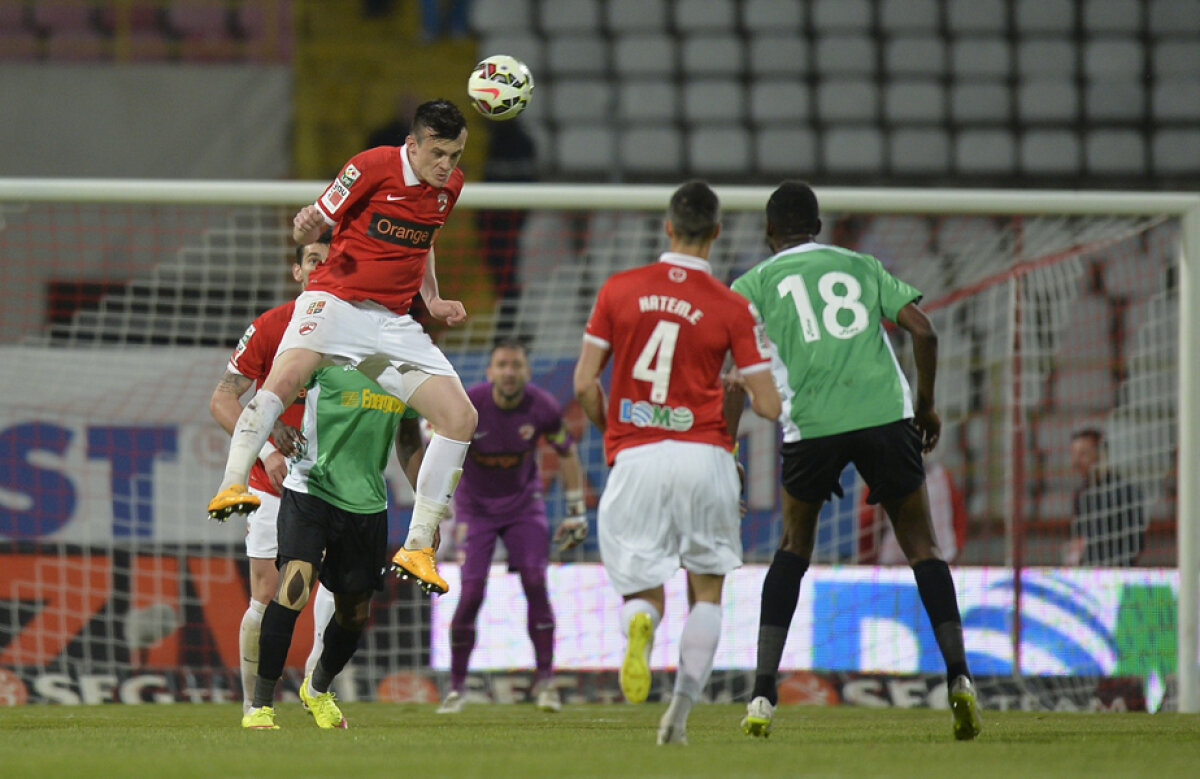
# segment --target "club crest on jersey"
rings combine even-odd
[[[439,192],[437,197],[438,207],[438,212],[444,212],[447,207],[448,203],[448,195],[444,192]]]
[[[671,282],[681,283],[687,279],[687,272],[683,268],[677,267],[671,267],[668,273],[668,277]]]
[[[694,423],[694,414],[688,407],[672,407],[641,401],[632,401],[628,399],[620,399],[619,420],[639,428],[652,427],[678,432],[683,432],[691,429]]]
[[[318,323],[313,321],[306,321],[299,326],[298,331],[301,336],[305,336],[317,329]]]
[[[318,300],[310,303],[306,311],[306,315],[313,315],[320,314],[323,310],[327,301],[323,300]]]
[[[521,436],[523,440],[528,441],[532,439],[536,431],[533,425],[529,424],[523,424],[518,430],[519,435]]]
[[[345,168],[338,180],[348,189],[355,183],[360,176],[360,172],[352,163]]]

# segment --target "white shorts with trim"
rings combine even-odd
[[[602,561],[607,574],[619,594],[627,595],[664,584],[681,566],[694,573],[724,575],[741,566],[742,560],[738,498],[740,487],[735,463],[729,451],[709,444],[668,440],[623,450],[617,454],[598,507],[598,538]]]
[[[278,551],[277,520],[280,504],[280,497],[249,486],[248,491],[259,498],[261,503],[258,509],[247,516],[246,553],[249,558],[275,559]]]
[[[378,304],[368,301],[347,302],[325,291],[302,292],[296,301],[293,315],[282,338],[276,354],[295,348],[305,348],[325,355],[327,364],[352,365],[373,378],[388,392],[406,402],[425,379],[432,375],[458,376],[453,366],[417,321],[408,315],[400,315]]]

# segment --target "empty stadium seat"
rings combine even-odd
[[[1142,81],[1135,77],[1104,77],[1089,81],[1085,90],[1084,106],[1087,117],[1091,120],[1140,121],[1145,115],[1145,96]]]
[[[621,35],[614,41],[612,58],[613,66],[620,77],[641,76],[667,78],[674,75],[676,67],[676,48],[674,38],[665,34],[638,34]]]
[[[819,73],[830,75],[870,75],[876,72],[876,48],[874,43],[867,35],[823,35],[816,40],[815,66]]]
[[[891,135],[888,157],[892,171],[903,173],[928,174],[943,174],[949,170],[951,157],[951,147],[948,133],[941,127],[918,128],[912,127],[896,129]]]
[[[0,61],[24,61],[37,59],[41,51],[41,40],[39,34],[27,29],[0,29]]]
[[[602,38],[592,35],[564,34],[548,38],[546,57],[548,68],[555,78],[566,76],[586,76],[605,77],[608,72],[608,45]]]
[[[1072,121],[1077,117],[1079,97],[1074,81],[1062,78],[1051,78],[1045,77],[1022,82],[1018,88],[1017,102],[1019,118],[1024,121],[1067,122]]]
[[[688,150],[690,169],[698,174],[735,175],[742,175],[751,167],[751,149],[750,137],[741,126],[706,125],[693,129],[688,136]]]
[[[627,177],[636,177],[640,173],[669,174],[677,172],[682,166],[683,143],[678,128],[671,126],[657,126],[640,124],[620,133],[620,155],[621,163]]]
[[[1082,21],[1086,34],[1105,33],[1136,33],[1141,26],[1142,3],[1136,2],[1127,2],[1123,0],[1084,0],[1082,7]]]
[[[610,82],[605,79],[591,78],[565,78],[557,80],[546,88],[549,93],[549,118],[558,123],[569,123],[584,120],[603,120],[608,118],[613,108],[613,88]]]
[[[83,29],[79,30],[61,30],[47,37],[45,44],[46,57],[51,60],[62,62],[104,61],[111,58],[113,53],[111,39],[95,30]]]
[[[76,0],[38,0],[31,4],[31,23],[37,30],[53,35],[64,33],[78,33],[86,31],[95,31],[94,24],[96,20],[96,8],[93,4],[80,2]]]
[[[472,0],[469,11],[469,26],[479,35],[490,35],[503,31],[517,32],[527,29],[532,15],[532,0]]]
[[[615,33],[640,32],[662,32],[668,29],[669,14],[666,0],[609,0],[606,6],[606,21],[609,30]]]
[[[1144,51],[1140,41],[1131,36],[1094,38],[1084,44],[1084,74],[1090,78],[1117,76],[1140,78],[1144,68]]]
[[[622,82],[618,89],[617,104],[617,115],[622,121],[631,123],[648,122],[672,122],[677,120],[678,116],[679,91],[675,85],[655,79],[651,80],[627,80]]]
[[[829,32],[846,31],[860,32],[869,29],[872,22],[872,12],[871,3],[866,0],[815,0],[811,3],[813,26],[824,34]]]
[[[549,36],[567,33],[577,33],[584,34],[599,31],[601,22],[600,0],[543,0],[540,4],[540,26],[542,31]]]
[[[799,3],[779,2],[779,0],[743,0],[741,5],[743,26],[752,34],[762,34],[799,31],[803,22],[803,6]]]
[[[907,35],[887,40],[883,51],[885,71],[893,76],[942,76],[946,70],[946,57],[945,46],[941,38],[934,35]]]
[[[765,124],[781,122],[799,122],[809,117],[809,90],[807,85],[794,79],[783,78],[781,79],[759,79],[754,82],[750,90],[750,108],[749,113],[751,121],[757,124]]]
[[[1022,34],[1034,33],[1070,35],[1074,28],[1075,12],[1073,0],[1017,0],[1015,14],[1015,22],[1018,32]]]
[[[726,31],[736,28],[736,9],[733,0],[677,0],[673,3],[675,25],[680,32],[709,31]]]
[[[787,74],[794,78],[801,78],[809,71],[807,41],[795,34],[779,35],[762,34],[754,37],[749,43],[749,68],[752,76],[757,77]]]
[[[606,125],[592,121],[568,125],[559,128],[555,140],[554,155],[558,168],[568,174],[608,175],[616,163],[614,131]]]
[[[1162,39],[1157,42],[1153,49],[1153,75],[1159,78],[1181,76],[1194,76],[1200,73],[1200,46],[1195,39]]]
[[[945,95],[940,81],[928,80],[900,80],[892,81],[886,85],[884,92],[885,117],[889,122],[896,123],[912,122],[926,124],[944,121],[945,115]]]
[[[952,121],[958,123],[1004,122],[1010,117],[1009,89],[1004,83],[997,81],[969,81],[954,84],[950,92],[950,108]]]
[[[728,121],[739,121],[743,118],[745,110],[745,91],[741,83],[734,79],[692,79],[683,86],[683,115],[686,122],[701,123]]]
[[[822,146],[822,154],[825,166],[832,172],[843,173],[873,173],[882,169],[884,163],[883,136],[878,128],[871,126],[837,126],[827,129]]]
[[[1024,38],[1018,42],[1016,51],[1017,73],[1022,78],[1045,76],[1064,78],[1072,78],[1076,69],[1076,48],[1073,41],[1066,38]]]
[[[510,54],[526,64],[535,75],[535,83],[541,76],[552,75],[547,66],[546,45],[542,37],[528,31],[517,31],[501,30],[480,37],[476,56],[480,61],[486,57],[499,54]]]
[[[1088,132],[1085,142],[1086,164],[1088,171],[1103,174],[1120,174],[1137,175],[1145,171],[1147,162],[1146,144],[1140,133],[1132,130],[1117,129],[1107,130],[1101,129]]]
[[[807,127],[786,125],[775,127],[764,127],[757,132],[755,140],[755,169],[762,174],[797,176],[803,176],[816,167],[818,159],[816,133]]]
[[[879,19],[881,28],[890,33],[905,32],[928,33],[932,34],[938,32],[940,12],[937,0],[881,0]]]
[[[970,129],[959,133],[955,140],[954,159],[956,170],[961,173],[988,173],[993,174],[1009,172],[1015,169],[1016,160],[1015,145],[1012,135],[1008,131],[999,129]]]
[[[1080,145],[1076,134],[1066,130],[1053,130],[1031,129],[1022,136],[1020,146],[1020,160],[1021,170],[1028,173],[1067,174],[1073,173],[1080,169]]]
[[[986,79],[990,78],[1001,79],[1009,75],[1011,64],[1010,50],[1007,41],[999,37],[965,37],[954,40],[950,48],[951,71],[955,77],[964,79],[979,78]]]
[[[741,39],[733,35],[718,35],[705,33],[687,37],[683,40],[681,48],[682,71],[692,76],[705,76],[710,75],[737,76],[744,70],[745,58]]]
[[[971,35],[985,33],[1003,33],[1007,27],[1007,15],[1004,0],[947,0],[946,13],[946,21],[949,31],[954,35]]]
[[[1166,128],[1155,131],[1152,140],[1152,155],[1153,169],[1156,174],[1193,175],[1200,167],[1200,129],[1194,128]]]
[[[1161,121],[1193,121],[1200,120],[1200,82],[1194,76],[1190,78],[1184,77],[1174,77],[1157,81],[1153,91],[1152,102],[1154,119]]]
[[[876,121],[878,117],[878,88],[874,80],[842,78],[824,80],[817,86],[816,101],[818,116],[822,122],[859,122]]]
[[[1155,36],[1200,36],[1200,15],[1193,0],[1150,0],[1149,9],[1149,32]]]

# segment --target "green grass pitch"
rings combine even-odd
[[[856,707],[782,707],[776,715],[774,732],[768,740],[751,740],[738,729],[744,705],[702,704],[692,711],[688,747],[656,747],[654,740],[663,704],[566,706],[560,714],[544,714],[529,705],[469,705],[460,715],[436,715],[434,705],[361,703],[344,704],[350,730],[321,732],[296,702],[278,705],[279,731],[241,731],[239,706],[227,705],[26,706],[0,709],[0,774],[11,777],[122,776],[155,777],[415,777],[419,779],[452,779],[456,777],[793,777],[797,776],[898,777],[977,779],[985,777],[1194,777],[1200,775],[1200,718],[1193,715],[1159,714],[984,712],[984,733],[974,742],[954,742],[947,711],[879,709]]]

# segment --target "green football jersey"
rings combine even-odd
[[[382,473],[387,464],[401,419],[418,416],[400,400],[388,394],[373,380],[349,366],[326,366],[315,372],[307,388],[302,431],[308,441],[304,457],[292,466],[284,485],[295,491],[308,493],[349,512],[364,514],[386,510],[386,489]]]
[[[902,307],[921,298],[921,292],[890,275],[876,258],[834,246],[809,243],[787,249],[755,266],[733,283],[732,288],[753,303],[762,318],[773,347],[772,367],[783,402],[784,441],[791,442],[877,426],[913,416],[912,393],[881,323],[884,318],[893,321]]]

